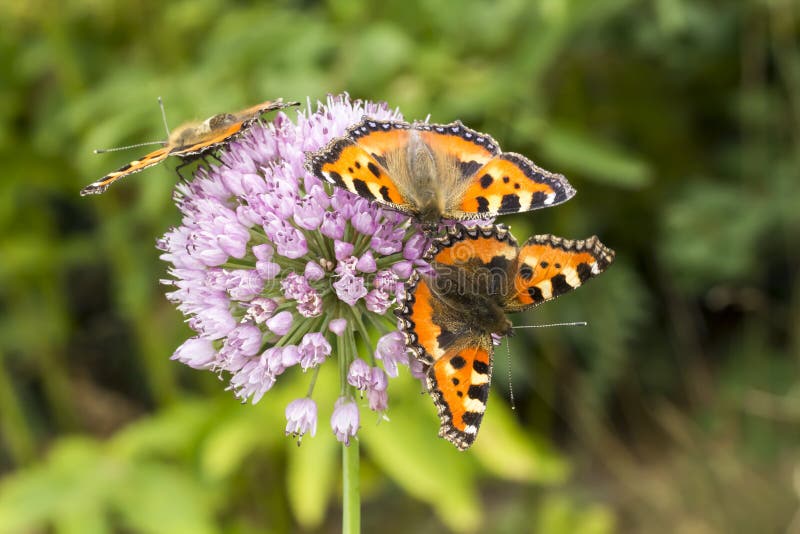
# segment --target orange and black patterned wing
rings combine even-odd
[[[190,159],[212,150],[220,148],[236,138],[260,118],[264,113],[299,105],[299,102],[283,102],[281,98],[274,101],[267,101],[232,114],[218,114],[208,119],[205,124],[207,130],[196,136],[189,135],[189,140],[171,149],[170,155]]]
[[[362,121],[349,128],[344,136],[334,139],[324,148],[316,152],[307,153],[306,167],[309,172],[326,181],[368,199],[406,213],[412,213],[414,208],[386,169],[386,153],[400,151],[408,142],[410,124],[397,121],[380,121],[365,117]]]
[[[415,274],[409,282],[405,296],[396,312],[400,329],[405,334],[407,346],[418,360],[425,365],[427,388],[433,399],[441,421],[439,434],[463,451],[474,442],[484,414],[490,386],[492,363],[492,346],[490,337],[475,335],[473,329],[463,322],[463,316],[432,289],[429,278]]]
[[[127,176],[138,172],[162,162],[170,155],[170,151],[169,147],[164,147],[148,154],[138,160],[133,161],[119,169],[84,187],[80,192],[81,196],[103,193],[111,184],[120,179]]]
[[[440,418],[440,427],[439,436],[449,441],[461,450],[467,449],[475,440],[486,409],[491,380],[492,360],[492,346],[489,338],[473,338],[466,346],[448,351],[431,365],[427,372],[426,381],[428,390],[432,397]]]
[[[431,124],[417,122],[413,124],[413,128],[418,131],[421,139],[430,149],[434,154],[443,155],[457,162],[462,180],[470,180],[476,172],[495,157],[501,153],[497,142],[489,135],[471,129],[465,126],[459,121],[455,121],[449,124]]]
[[[525,157],[515,153],[502,153],[493,158],[476,171],[464,193],[453,217],[459,214],[477,213],[482,218],[528,211],[549,207],[565,202],[574,196],[575,191],[564,176],[544,170]]]
[[[596,236],[583,240],[569,240],[550,235],[534,235],[520,249],[517,271],[514,276],[513,290],[505,304],[505,309],[510,312],[523,310],[550,300],[582,285],[588,280],[600,274],[613,262],[615,255],[614,251],[604,246]]]
[[[468,226],[457,224],[447,228],[445,235],[434,240],[425,256],[426,261],[432,262],[438,272],[443,275],[457,270],[464,270],[467,275],[459,278],[469,278],[475,285],[484,287],[473,287],[467,288],[473,292],[481,290],[485,292],[503,291],[501,287],[493,287],[499,284],[508,287],[508,281],[513,273],[519,249],[516,241],[506,225],[499,224],[488,226]],[[483,284],[489,277],[498,279],[492,283]]]

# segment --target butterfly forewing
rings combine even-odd
[[[401,209],[407,206],[407,201],[376,157],[381,157],[370,152],[348,137],[336,138],[322,152],[310,154],[307,160],[307,167],[309,171],[331,183],[370,200]]]
[[[141,159],[132,161],[119,169],[84,187],[80,192],[81,196],[103,193],[111,184],[123,177],[133,174],[160,163],[166,159],[170,154],[170,147],[164,147],[145,155]]]
[[[463,212],[471,213],[475,212],[487,216],[493,216],[534,210],[553,206],[565,202],[574,196],[575,191],[563,176],[546,171],[538,167],[525,157],[512,153],[504,153],[494,158],[477,171],[473,177],[470,186],[466,190],[459,208]]]
[[[514,282],[514,292],[510,297],[506,305],[507,311],[520,311],[555,298],[580,286],[588,280],[600,274],[610,265],[614,258],[614,251],[606,247],[594,236],[585,240],[569,240],[550,235],[537,235],[531,237],[520,249],[517,271]]]

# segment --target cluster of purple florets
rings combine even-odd
[[[304,169],[305,153],[322,147],[365,114],[380,119],[400,119],[383,105],[351,101],[344,95],[298,113],[296,124],[281,112],[272,123],[253,125],[242,138],[229,144],[219,157],[223,165],[199,168],[191,182],[178,185],[175,197],[183,216],[181,224],[167,232],[158,244],[172,278],[163,282],[173,287],[167,296],[188,318],[188,325],[198,334],[181,345],[172,357],[192,367],[230,375],[229,387],[239,399],[258,402],[282,373],[294,367],[311,372],[332,356],[337,337],[341,338],[347,354],[334,354],[339,365],[346,365],[349,388],[337,401],[330,421],[337,439],[348,444],[359,428],[358,390],[371,409],[382,413],[387,407],[388,377],[398,376],[398,364],[411,365],[402,337],[385,318],[415,267],[420,266],[429,241],[400,213],[381,209],[364,199],[340,189],[330,192],[327,186]],[[286,406],[286,433],[298,436],[316,432],[317,406],[310,393]],[[353,333],[365,325],[387,329],[366,361],[357,356]]]

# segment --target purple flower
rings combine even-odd
[[[367,309],[372,312],[378,314],[384,314],[393,303],[393,299],[386,293],[380,290],[375,289],[368,293],[365,298],[365,304]]]
[[[332,285],[339,299],[351,306],[355,305],[357,301],[367,294],[367,290],[365,286],[363,278],[347,274],[340,278],[337,282],[333,283]]]
[[[217,351],[214,348],[211,340],[199,337],[193,337],[184,342],[173,354],[172,359],[180,361],[196,369],[204,369],[210,367],[217,355]]]
[[[385,390],[379,390],[369,389],[367,392],[367,397],[369,408],[374,411],[381,412],[385,411],[388,407],[388,392]]]
[[[387,405],[388,377],[397,375],[397,364],[408,362],[405,352],[396,347],[397,339],[383,336],[374,352],[384,369],[371,367],[360,356],[354,333],[363,324],[390,324],[388,312],[413,269],[425,268],[420,257],[428,242],[404,214],[387,210],[343,189],[330,186],[305,168],[307,152],[321,149],[364,116],[392,120],[401,118],[383,105],[351,101],[343,95],[296,114],[296,121],[279,112],[272,122],[253,124],[242,136],[219,150],[220,167],[212,164],[198,169],[190,182],[176,185],[175,201],[182,214],[180,225],[168,231],[157,244],[169,266],[168,299],[188,318],[188,324],[197,334],[177,348],[172,358],[192,367],[230,376],[228,389],[243,401],[259,402],[283,374],[298,373],[324,365],[337,365],[345,382],[330,421],[338,440],[348,444],[359,428],[359,410],[352,397],[358,389],[366,394],[371,410],[385,411]],[[310,395],[286,406],[286,433],[299,437],[316,431],[317,408]]]
[[[361,233],[367,235],[372,235],[375,231],[377,227],[377,222],[373,213],[369,213],[371,211],[367,209],[354,215],[351,219],[351,223],[356,230]]]
[[[311,289],[307,281],[303,276],[291,271],[281,283],[281,287],[284,295],[287,299],[298,299],[304,295],[307,291]]]
[[[304,434],[309,433],[312,437],[315,436],[317,424],[317,407],[315,402],[311,398],[305,398],[297,399],[288,404],[285,410],[285,414],[287,421],[285,433],[294,437],[301,438]]]
[[[357,389],[364,390],[370,385],[372,378],[371,369],[367,363],[361,358],[355,358],[351,364],[347,376],[348,383]]]
[[[341,240],[335,240],[334,246],[335,254],[335,258],[340,261],[346,260],[351,257],[354,249],[354,244],[349,242],[339,241]]]
[[[298,200],[294,210],[294,220],[297,225],[307,230],[316,230],[322,222],[325,211],[315,197],[309,195]]]
[[[299,346],[299,362],[303,370],[316,366],[324,362],[327,356],[331,354],[331,346],[322,333],[316,332],[305,334]]]
[[[312,281],[316,281],[320,280],[325,276],[325,272],[323,268],[317,263],[313,261],[309,261],[306,265],[304,271],[304,275],[306,279]]]
[[[424,252],[428,247],[428,241],[423,234],[418,234],[411,237],[405,244],[403,252],[403,255],[406,260],[414,260],[420,258]]]
[[[358,260],[356,264],[356,269],[361,272],[366,273],[372,273],[376,271],[377,267],[372,251],[368,250]]]
[[[333,413],[331,417],[331,426],[335,435],[337,440],[349,446],[351,436],[355,436],[360,426],[359,417],[359,411],[355,402],[351,399],[341,397],[336,401]]]
[[[344,332],[347,325],[347,319],[343,318],[338,318],[330,321],[329,325],[329,329],[338,336],[341,336]]]
[[[254,320],[257,324],[261,324],[271,317],[277,306],[275,299],[259,297],[252,300],[247,310],[245,317]]]
[[[389,376],[394,377],[398,376],[398,371],[397,364],[400,363],[404,365],[408,365],[409,361],[404,338],[402,333],[395,331],[381,337],[376,344],[375,358],[383,362],[383,366]]]
[[[284,335],[288,332],[292,325],[292,314],[288,311],[283,311],[266,321],[266,325],[269,330],[280,336]]]
[[[321,224],[320,231],[323,235],[329,238],[338,240],[343,238],[346,220],[341,213],[336,211],[329,211],[324,213],[323,220]]]

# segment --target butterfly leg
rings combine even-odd
[[[175,171],[179,177],[181,181],[187,184],[189,183],[189,180],[185,177],[183,175],[180,171],[181,169],[194,163],[195,159],[183,159],[180,165],[175,168]]]
[[[204,161],[206,161],[205,158],[207,156],[214,159],[218,162],[220,166],[227,166],[227,164],[222,160],[214,153],[212,152],[208,152],[208,153],[204,155]]]

